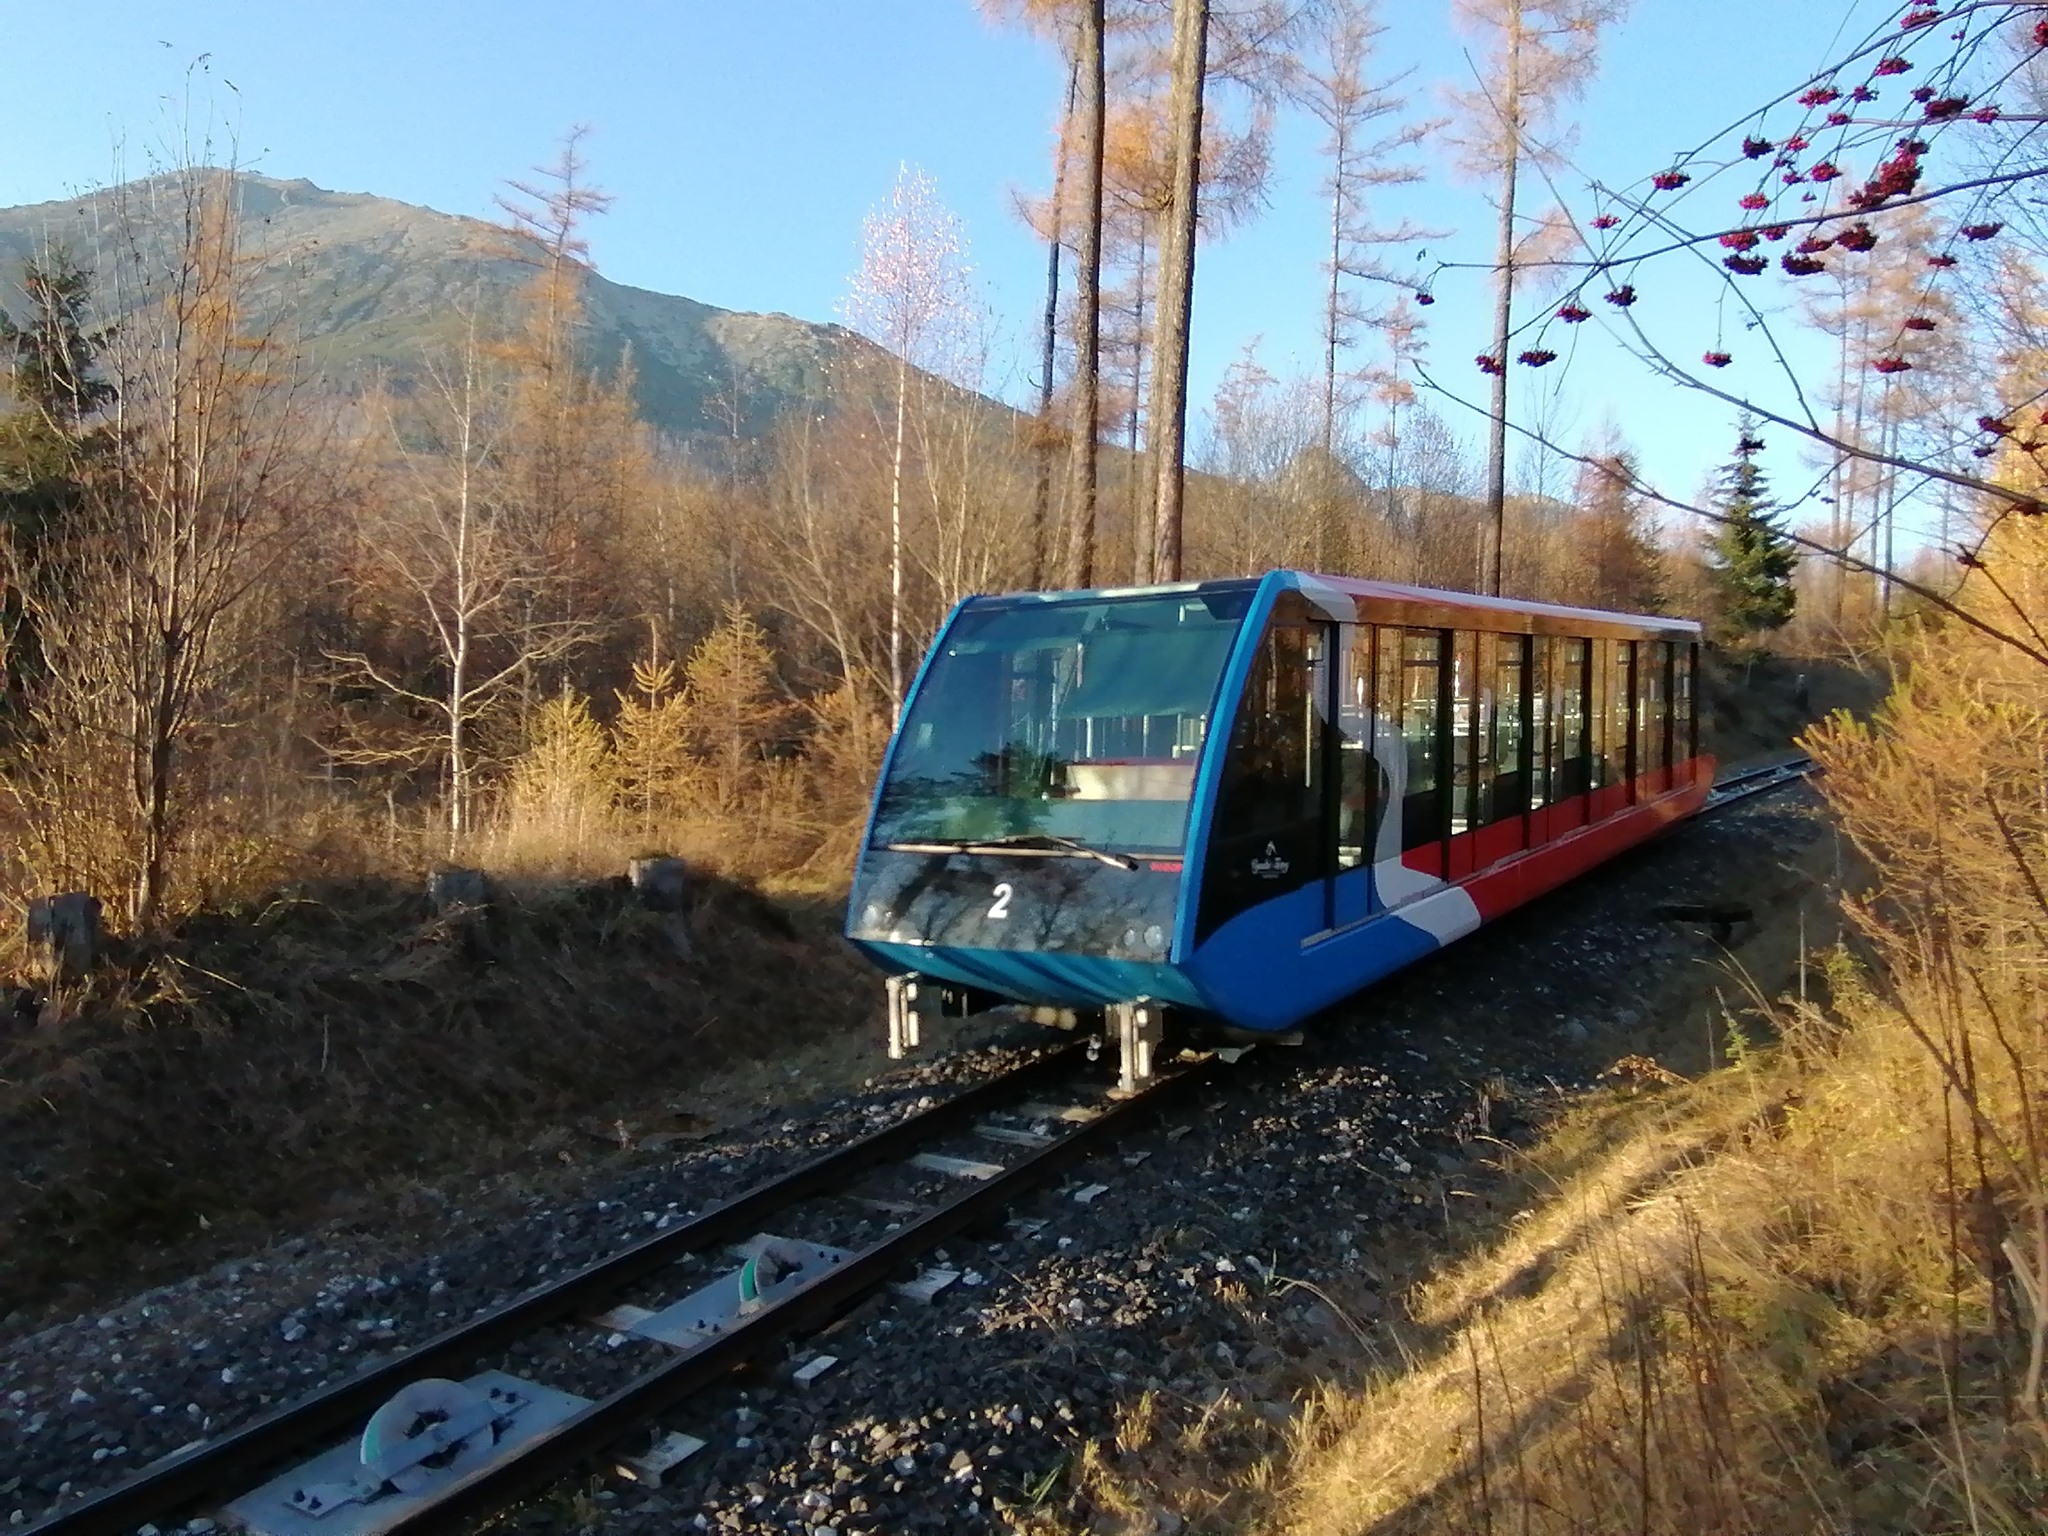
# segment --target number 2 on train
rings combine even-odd
[[[1007,917],[1009,906],[1014,893],[1012,883],[1002,881],[993,887],[994,900],[985,915],[991,920],[1001,920]]]

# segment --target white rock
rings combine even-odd
[[[77,1406],[89,1403],[93,1401],[92,1397],[82,1388],[74,1388],[68,1400],[71,1405]]]

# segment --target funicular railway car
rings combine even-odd
[[[1146,1077],[1168,1014],[1254,1036],[1273,1034],[1647,838],[1704,803],[1714,766],[1698,749],[1698,625],[1277,570],[1259,578],[1161,587],[968,598],[953,610],[926,657],[884,764],[851,896],[847,936],[889,973],[891,1055],[916,1045],[923,1020],[1015,1002],[1063,1025],[1103,1018],[1120,1043],[1125,1085]]]

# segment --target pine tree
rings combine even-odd
[[[529,744],[512,769],[510,787],[512,829],[525,837],[541,839],[543,848],[554,854],[579,851],[594,837],[607,829],[615,794],[616,767],[607,735],[591,714],[586,699],[566,688],[536,710]]]
[[[689,709],[678,684],[676,663],[661,659],[651,646],[648,658],[633,661],[633,692],[618,691],[619,712],[611,730],[620,805],[644,840],[650,838],[693,799],[697,768],[688,743]]]
[[[21,323],[0,308],[0,355],[15,409],[0,409],[0,548],[6,563],[0,571],[0,693],[9,709],[19,708],[26,680],[41,671],[39,636],[24,609],[21,583],[36,563],[47,535],[74,514],[93,460],[107,446],[107,429],[97,423],[114,392],[97,365],[109,332],[91,328],[92,278],[67,251],[58,246],[25,265],[19,284],[28,306]]]
[[[76,501],[86,460],[99,437],[92,423],[114,393],[96,366],[108,333],[91,328],[92,279],[67,251],[57,247],[24,267],[19,285],[29,304],[22,323],[0,310],[0,357],[10,370],[10,392],[19,408],[0,416],[0,518],[18,539],[33,541]]]
[[[1612,434],[1583,465],[1575,492],[1577,506],[1570,537],[1578,561],[1573,598],[1589,607],[1622,612],[1653,613],[1664,610],[1665,578],[1649,509],[1639,490],[1640,476],[1635,454]]]
[[[1708,564],[1718,598],[1714,627],[1718,639],[1729,645],[1753,644],[1763,632],[1780,628],[1790,619],[1797,599],[1792,575],[1797,560],[1789,539],[1775,519],[1765,474],[1755,457],[1765,445],[1756,435],[1755,424],[1746,416],[1740,421],[1736,456],[1722,469],[1716,509],[1723,519],[1712,543]]]
[[[789,729],[791,712],[782,695],[775,674],[775,659],[766,633],[739,604],[727,604],[718,626],[694,649],[683,670],[683,722],[686,738],[700,766],[700,781],[692,786],[700,796],[700,808],[712,814],[736,817],[746,812],[764,789],[775,747]]]

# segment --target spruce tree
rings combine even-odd
[[[79,505],[94,458],[105,451],[108,434],[100,415],[114,397],[113,386],[98,374],[97,360],[108,333],[90,327],[92,276],[59,246],[24,265],[18,288],[27,301],[20,322],[0,307],[0,367],[5,369],[5,400],[0,400],[0,718],[18,711],[26,680],[41,671],[40,640],[28,619],[19,583],[24,571],[33,568],[41,546]]]
[[[1765,447],[1749,417],[1740,421],[1736,455],[1721,471],[1715,509],[1723,519],[1712,542],[1708,566],[1718,599],[1714,627],[1717,639],[1732,646],[1754,645],[1765,632],[1780,628],[1791,618],[1797,597],[1792,578],[1797,555],[1776,518],[1765,475],[1755,456]]]
[[[0,518],[18,538],[33,542],[76,500],[86,461],[97,441],[94,420],[113,395],[112,386],[98,376],[96,364],[105,333],[89,328],[91,277],[65,250],[57,248],[24,266],[19,286],[28,302],[21,323],[0,308],[0,362],[6,366],[15,409],[0,411]]]

